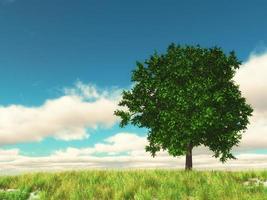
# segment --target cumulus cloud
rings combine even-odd
[[[83,98],[84,100],[89,101],[94,101],[101,98],[104,98],[116,101],[120,100],[123,89],[115,87],[110,87],[107,89],[103,89],[101,90],[97,89],[97,86],[93,84],[85,84],[82,82],[78,80],[75,84],[75,87],[68,88],[64,88],[64,93],[69,96],[78,96]]]
[[[152,168],[183,169],[185,161],[185,156],[176,157],[176,158],[169,156],[167,152],[159,152],[154,159],[149,153],[144,151],[144,147],[147,143],[146,137],[140,136],[133,133],[118,133],[105,139],[102,143],[96,143],[93,147],[83,148],[68,148],[64,150],[58,150],[48,156],[38,157],[31,157],[21,155],[18,149],[0,150],[0,174],[15,174],[24,172],[43,171],[56,171],[82,169],[110,169],[119,168],[123,169],[134,168]],[[242,153],[237,156],[238,160],[233,160],[229,161],[225,164],[220,163],[218,159],[215,159],[204,147],[194,149],[193,154],[193,158],[194,168],[198,170],[207,169],[227,170],[260,169],[267,168],[267,154],[248,154]],[[104,153],[103,156],[98,156],[97,153]]]
[[[148,143],[146,136],[139,136],[133,133],[118,133],[104,140],[104,143],[96,143],[93,147],[83,148],[74,148],[70,147],[64,150],[55,151],[54,155],[61,156],[69,157],[70,155],[75,156],[90,156],[94,155],[98,153],[103,153],[107,155],[120,155],[120,153],[126,153],[130,156],[150,156],[150,154],[145,151],[145,147]],[[240,154],[244,153],[244,150],[251,149],[257,149],[266,147],[266,140],[263,138],[259,139],[253,134],[249,134],[249,137],[245,137],[242,142],[242,146],[233,148],[233,154]],[[204,155],[212,157],[213,153],[206,147],[202,146],[198,146],[193,149],[193,155]],[[156,156],[165,157],[169,157],[168,151],[159,151]]]
[[[38,107],[29,107],[18,105],[0,106],[0,145],[9,144],[13,144],[21,142],[39,141],[46,137],[53,137],[62,140],[74,140],[86,138],[89,136],[87,129],[90,128],[95,129],[99,127],[107,128],[112,126],[117,120],[113,113],[117,108],[117,104],[120,96],[117,94],[121,94],[117,90],[111,91],[103,91],[99,92],[95,87],[77,82],[75,88],[65,89],[65,94],[59,98],[47,100],[44,104]]]
[[[96,88],[96,86],[91,84],[85,84],[80,81],[77,81],[75,85],[75,88],[64,88],[65,95],[66,94],[72,96],[81,96],[85,98],[86,99],[96,99],[100,97],[100,95]]]
[[[267,149],[267,118],[263,118],[259,119],[257,116],[257,114],[256,113],[254,117],[252,117],[251,123],[248,127],[247,131],[244,133],[239,147],[235,149],[239,149],[240,151],[246,149]],[[252,118],[257,118],[257,120],[256,120]]]
[[[266,79],[267,71],[267,52],[262,54],[251,54],[249,58],[241,67],[238,71],[234,79],[236,83],[240,85],[240,89],[242,93],[247,99],[248,103],[250,103],[254,110],[253,115],[250,119],[250,124],[247,130],[244,134],[239,148],[244,149],[267,148],[267,77]]]
[[[60,150],[55,152],[55,155],[62,156],[67,156],[71,155],[75,156],[88,155],[92,155],[98,153],[105,153],[109,155],[116,155],[120,153],[124,153],[138,151],[144,151],[144,148],[147,143],[147,141],[146,137],[142,137],[137,135],[137,134],[130,133],[124,132],[126,133],[118,133],[104,140],[105,143],[96,143],[93,147],[85,148],[72,148],[70,147],[65,150]]]
[[[267,52],[259,55],[251,54],[247,62],[244,63],[238,71],[235,77],[236,83],[240,84],[240,88],[243,93],[248,99],[248,100],[258,112],[260,112],[267,111],[267,81],[266,77],[267,73]]]
[[[180,169],[184,169],[185,160],[184,156],[175,158],[169,156],[159,155],[154,158],[149,155],[131,155],[109,156],[100,157],[91,155],[86,156],[69,154],[69,156],[54,155],[42,157],[30,157],[24,156],[17,154],[19,155],[12,156],[8,158],[0,155],[0,174],[15,174],[24,172],[43,171],[59,171],[66,170],[89,169],[116,169],[153,168]],[[193,155],[194,169],[199,170],[205,169],[218,170],[222,169],[227,170],[262,169],[267,168],[267,154],[242,154],[238,155],[238,160],[232,160],[224,164],[221,163],[216,159],[206,154]]]

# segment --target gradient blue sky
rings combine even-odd
[[[137,60],[141,62],[155,51],[164,52],[167,46],[172,42],[182,44],[199,44],[204,47],[208,47],[217,45],[221,47],[227,52],[234,50],[242,61],[248,61],[250,53],[264,53],[267,41],[267,24],[266,17],[267,1],[262,0],[250,1],[245,0],[241,1],[183,0],[146,1],[140,0],[131,1],[67,0],[0,0],[0,106],[5,107],[12,105],[19,105],[27,107],[40,106],[48,99],[56,99],[63,95],[64,88],[73,88],[78,80],[84,84],[93,84],[98,90],[104,90],[112,87],[121,88],[129,88],[131,84],[130,79],[131,72],[134,68]],[[119,132],[132,132],[145,136],[145,130],[140,130],[134,127],[128,127],[122,130],[115,124],[111,128],[92,130],[89,139],[68,141],[56,140],[51,137],[45,138],[40,142],[31,142],[2,145],[1,149],[8,149],[19,148],[22,155],[33,155],[37,156],[48,155],[56,150],[70,147],[81,148],[93,145]]]
[[[130,71],[135,67],[135,60],[144,60],[156,50],[160,52],[165,50],[168,44],[172,42],[184,44],[199,44],[205,46],[219,45],[227,51],[236,50],[238,57],[245,61],[251,51],[267,42],[266,1],[199,1],[195,0],[177,1],[130,1],[54,0],[16,0],[11,3],[2,3],[0,7],[0,71],[1,104],[16,103],[30,105],[39,105],[49,96],[55,96],[55,89],[71,85],[77,79],[86,82],[91,82],[101,87],[113,85],[123,87],[130,85]]]

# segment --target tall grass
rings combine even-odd
[[[40,198],[46,200],[82,200],[93,199],[97,200],[116,199],[120,200],[123,199],[150,200],[154,199],[165,200],[247,200],[267,200],[267,189],[263,185],[246,187],[243,183],[250,178],[258,178],[262,180],[267,180],[267,171],[228,172],[218,171],[190,171],[168,170],[130,170],[124,171],[112,170],[100,171],[74,171],[55,173],[40,173],[28,174],[17,176],[10,176],[0,177],[0,189],[6,189],[11,188],[18,189],[29,192],[34,191],[39,191]],[[19,197],[20,200],[26,199],[28,197]],[[16,196],[9,199],[15,200]]]

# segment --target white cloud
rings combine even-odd
[[[68,148],[64,151],[60,150],[55,152],[55,155],[66,156],[73,155],[78,156],[91,155],[97,153],[105,153],[109,155],[116,155],[120,153],[132,152],[137,151],[144,151],[144,148],[147,143],[147,141],[146,137],[141,137],[136,134],[128,133],[117,133],[117,134],[108,138],[104,140],[106,142],[104,143],[97,143],[93,146],[95,147],[83,148]]]
[[[146,156],[151,155],[145,151],[145,147],[148,143],[146,136],[138,136],[137,134],[129,133],[119,133],[106,139],[105,138],[105,143],[96,143],[93,147],[83,148],[74,148],[70,147],[64,150],[59,150],[55,152],[55,155],[68,157],[69,155],[78,156],[90,156],[96,153],[104,153],[108,155],[118,155],[121,153],[127,153],[131,156]],[[238,147],[233,147],[233,153],[242,153],[249,149],[253,149],[266,148],[266,134],[261,138],[256,137],[252,134],[246,134],[242,141],[242,145]],[[200,146],[193,149],[193,155],[207,155],[211,156],[214,154],[207,148],[209,147]],[[163,156],[167,157],[170,155],[165,151],[161,151],[157,153],[157,156]],[[252,129],[256,131],[256,128]]]
[[[247,62],[244,63],[238,71],[235,77],[236,82],[240,84],[240,88],[241,90],[248,99],[248,100],[253,106],[256,110],[261,112],[263,111],[267,111],[267,77],[266,79],[267,73],[267,53],[266,53],[258,55],[252,54]]]
[[[135,134],[125,133],[119,133],[115,135],[106,139],[105,141],[110,144],[96,144],[95,146],[95,150],[99,152],[111,152],[115,153],[141,149],[145,148],[144,147],[147,143],[146,137],[141,137]]]
[[[100,97],[100,95],[98,91],[96,90],[96,86],[95,86],[91,84],[84,84],[80,81],[77,81],[75,85],[75,88],[65,88],[64,90],[67,95],[74,96],[81,96],[85,98],[86,99],[96,99]]]
[[[185,157],[183,156],[176,158],[169,156],[167,152],[159,152],[155,158],[151,157],[149,153],[144,151],[144,147],[147,143],[146,137],[138,136],[137,134],[129,133],[119,133],[104,140],[104,143],[100,143],[96,144],[92,147],[86,148],[68,148],[64,150],[55,151],[52,155],[41,157],[30,157],[20,155],[19,149],[4,150],[0,150],[0,174],[11,174],[23,172],[61,170],[85,169],[134,168],[173,168],[184,169]],[[194,149],[193,154],[193,161],[194,169],[224,169],[229,170],[252,169],[260,169],[267,168],[267,154],[246,154],[244,153],[237,155],[238,160],[233,160],[229,161],[225,164],[220,163],[218,159],[213,158],[210,153],[204,147]],[[104,157],[95,155],[95,153],[105,153]],[[129,152],[123,155],[117,153],[124,153]]]
[[[250,103],[254,110],[253,115],[250,119],[250,124],[247,131],[243,135],[243,137],[240,145],[240,149],[246,149],[267,148],[267,77],[267,52],[259,55],[253,54],[249,57],[248,61],[244,63],[238,71],[234,79],[240,86],[242,93],[247,99],[248,103]]]
[[[244,149],[267,149],[267,118],[259,118],[255,112],[255,116],[253,116],[251,120],[251,124],[249,125],[247,130],[243,135],[243,137],[241,141],[240,147],[238,148],[240,151]]]
[[[69,96],[77,96],[81,97],[85,100],[90,101],[96,100],[101,98],[105,98],[116,101],[120,100],[123,89],[119,88],[113,87],[103,90],[97,90],[97,86],[93,84],[85,84],[82,82],[78,80],[75,84],[75,87],[69,88],[64,88],[64,93]]]
[[[149,154],[143,155],[110,156],[100,157],[89,155],[85,156],[79,155],[78,156],[70,153],[68,156],[57,155],[53,155],[42,157],[30,157],[19,155],[8,156],[10,157],[0,155],[0,174],[11,174],[24,172],[43,171],[53,171],[85,169],[109,169],[142,168],[157,168],[180,169],[184,169],[185,160],[184,156],[176,158],[170,157],[171,156],[159,155],[153,159]],[[195,170],[204,169],[216,170],[223,169],[230,170],[251,169],[262,169],[267,168],[267,154],[242,154],[238,155],[238,160],[232,160],[224,164],[221,163],[216,159],[206,154],[193,155],[193,166]]]
[[[116,96],[120,93],[115,90],[111,92],[106,91],[98,92],[95,87],[88,85],[88,86],[78,82],[75,88],[70,89],[72,92],[58,98],[48,100],[42,105],[38,107],[28,107],[20,105],[0,106],[0,145],[9,144],[13,144],[21,142],[39,141],[46,137],[52,137],[63,140],[73,140],[82,139],[88,137],[87,128],[93,128],[95,129],[100,126],[107,128],[112,126],[118,120],[113,114],[117,108],[117,104],[120,96]],[[95,98],[91,101],[87,101],[90,97]]]

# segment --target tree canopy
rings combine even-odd
[[[149,145],[145,148],[154,157],[159,150],[166,150],[171,156],[177,156],[186,155],[192,159],[192,148],[200,145],[204,145],[214,152],[214,156],[224,162],[228,159],[236,159],[231,152],[232,147],[238,144],[249,122],[249,118],[252,114],[253,109],[250,105],[246,103],[246,99],[242,96],[238,86],[233,80],[236,70],[240,67],[241,63],[237,58],[233,51],[226,55],[220,47],[204,48],[197,46],[183,46],[172,44],[168,47],[166,54],[160,54],[155,53],[148,59],[144,62],[137,62],[136,68],[132,73],[131,81],[134,83],[132,89],[123,91],[122,98],[119,105],[128,108],[125,110],[116,110],[114,114],[121,118],[121,126],[132,124],[139,127],[144,127],[148,129],[148,137]]]

